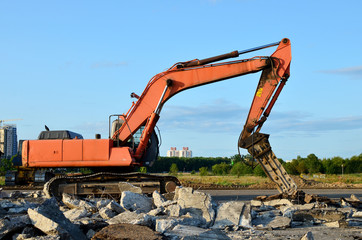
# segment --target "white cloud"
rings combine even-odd
[[[240,132],[246,120],[249,109],[244,108],[236,104],[223,100],[219,100],[211,104],[207,104],[191,107],[173,106],[162,112],[159,124],[160,128],[164,130],[181,129],[198,132],[231,133]],[[283,112],[273,111],[263,127],[269,129],[267,131],[280,133],[287,132],[296,132],[310,134],[314,134],[322,132],[341,130],[353,130],[362,128],[362,116],[351,116],[335,118],[328,118],[322,119],[313,117],[310,113],[300,112],[295,111],[291,112]]]
[[[92,64],[91,67],[92,69],[105,68],[115,68],[123,66],[127,66],[128,64],[129,63],[122,61],[124,62],[100,62]]]
[[[362,66],[356,66],[354,67],[345,68],[330,70],[326,70],[322,71],[323,73],[332,74],[346,75],[352,77],[350,78],[358,79],[362,79]]]

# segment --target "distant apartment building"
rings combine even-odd
[[[182,150],[177,150],[176,147],[171,147],[170,150],[167,151],[167,157],[180,157],[191,158],[192,156],[192,151],[187,147],[183,147]]]
[[[4,126],[0,128],[0,157],[3,158],[7,158],[9,159],[13,156],[17,154],[18,147],[17,142],[17,138],[16,125],[4,125]]]

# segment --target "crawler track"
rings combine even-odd
[[[180,186],[181,184],[177,178],[172,176],[164,176],[139,173],[122,173],[100,172],[94,174],[75,176],[68,176],[64,175],[55,177],[49,180],[44,186],[44,191],[46,195],[55,197],[60,200],[62,193],[69,193],[77,195],[119,195],[123,191],[118,182],[127,182],[140,187],[143,193],[151,193],[157,189],[160,193],[173,192],[176,186]]]

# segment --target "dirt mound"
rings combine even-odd
[[[136,225],[130,224],[113,224],[115,225],[110,225],[104,228],[93,236],[92,240],[146,240],[159,240],[163,239],[162,236],[145,226]]]

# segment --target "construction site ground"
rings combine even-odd
[[[201,202],[197,196],[207,199],[208,197],[202,193],[198,193],[196,189],[213,189],[217,190],[228,189],[232,190],[253,189],[275,189],[274,185],[266,178],[248,176],[239,178],[239,181],[247,181],[251,183],[257,179],[261,181],[251,184],[225,185],[212,183],[208,184],[204,182],[186,182],[192,177],[184,174],[179,177],[184,187],[194,184],[195,192],[185,189],[187,195],[182,199],[178,199],[176,204],[161,216],[154,216],[157,220],[149,226],[140,226],[147,222],[144,214],[133,210],[127,210],[121,214],[115,216],[123,217],[121,223],[106,225],[99,215],[110,211],[107,207],[99,208],[98,213],[88,212],[81,225],[88,229],[80,229],[87,235],[87,239],[187,239],[295,239],[312,239],[302,237],[308,233],[313,235],[315,239],[329,240],[334,239],[361,239],[361,225],[351,225],[356,218],[340,218],[341,210],[345,211],[349,209],[354,209],[355,213],[360,213],[360,207],[338,207],[322,206],[318,203],[313,203],[313,209],[303,209],[312,204],[296,204],[288,207],[300,209],[291,217],[292,221],[285,226],[278,219],[286,219],[286,213],[282,216],[273,216],[281,210],[268,207],[253,206],[254,212],[253,221],[263,220],[261,225],[256,224],[250,228],[241,226],[228,229],[200,228],[196,223],[184,221],[192,219],[188,214],[186,218],[175,217],[177,208],[185,210]],[[26,192],[18,191],[6,191],[9,197],[0,199],[2,205],[2,215],[4,224],[3,233],[3,237],[14,236],[20,233],[24,234],[25,230],[30,228],[34,231],[33,236],[38,236],[40,240],[54,233],[40,233],[36,226],[37,220],[22,226],[18,226],[16,220],[23,220],[19,217],[28,218],[29,213],[23,209],[30,208],[35,209],[40,215],[42,208],[45,212],[56,209],[55,202],[44,206],[44,199],[41,191]],[[358,179],[353,179],[354,183],[345,183],[346,179],[340,178],[341,181],[329,182],[320,182],[316,180],[303,178],[299,176],[292,177],[300,189],[362,189],[362,185]],[[217,222],[221,204],[229,204],[230,212],[234,212],[233,207],[243,205],[247,203],[224,201],[216,204],[220,206],[216,208],[218,212],[214,218],[215,223]],[[193,176],[212,182],[220,176]],[[60,209],[67,215],[73,211],[81,212],[81,210],[71,209],[61,207]],[[189,231],[193,233],[192,237],[181,237]],[[47,217],[56,222],[56,213]],[[173,228],[167,228],[169,223],[177,225]],[[136,217],[140,222],[135,225],[133,221]],[[80,223],[73,219],[72,224],[79,225]],[[188,201],[190,206],[180,206]],[[23,211],[25,215],[19,215],[19,210]],[[155,202],[154,196],[148,200]],[[352,226],[343,226],[347,222]],[[79,202],[77,207],[83,209]],[[229,181],[233,178],[223,178]],[[270,225],[271,223],[280,225],[276,226]],[[21,232],[16,230],[25,228]],[[239,217],[244,216],[242,211]],[[162,231],[163,227],[169,230]],[[45,211],[43,207],[50,208]],[[26,186],[21,189],[27,190]],[[100,203],[95,200],[94,204]],[[134,199],[129,200],[133,203]]]

